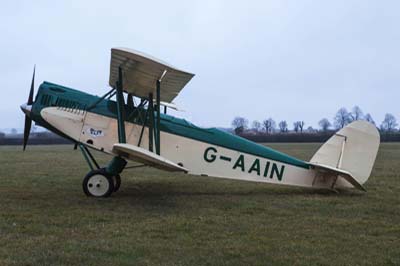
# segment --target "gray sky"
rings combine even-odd
[[[338,109],[343,106],[349,109],[358,104],[365,113],[370,112],[379,125],[387,111],[400,118],[399,96],[400,72],[400,1],[379,0],[373,1],[360,0],[308,1],[304,0],[224,1],[209,0],[191,1],[62,1],[2,1],[0,11],[0,67],[2,96],[0,100],[0,114],[1,128],[23,128],[23,115],[18,106],[27,100],[33,65],[37,63],[37,77],[36,88],[45,80],[100,95],[108,90],[110,47],[130,47],[150,54],[196,75],[174,102],[187,111],[180,114],[200,126],[229,126],[234,116],[241,115],[252,121],[272,117],[277,121],[286,119],[291,126],[293,121],[300,119],[315,127],[321,118],[326,117],[331,120]]]

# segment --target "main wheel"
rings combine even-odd
[[[83,188],[84,193],[88,196],[99,197],[107,197],[111,195],[114,190],[114,181],[113,177],[109,175],[102,169],[96,169],[98,170],[93,170],[88,173],[83,180],[82,186]]]

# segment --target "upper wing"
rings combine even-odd
[[[187,169],[165,158],[147,150],[134,145],[121,143],[113,144],[112,152],[125,158],[131,160],[143,163],[150,166],[164,170],[171,171],[175,171],[188,172]]]
[[[111,51],[110,76],[109,81],[109,85],[114,87],[118,79],[118,69],[121,67],[123,78],[123,90],[126,92],[142,98],[147,98],[151,92],[156,96],[156,81],[162,78],[161,87],[160,100],[164,102],[170,103],[179,93],[192,78],[195,75],[178,69],[158,59],[135,50],[126,48],[112,48]]]

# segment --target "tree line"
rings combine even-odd
[[[332,121],[327,118],[322,118],[318,123],[319,128],[315,129],[310,126],[305,128],[306,123],[302,120],[295,121],[290,128],[296,133],[302,133],[305,131],[309,133],[326,132],[338,130],[350,123],[357,120],[365,120],[377,126],[378,129],[382,132],[389,133],[400,132],[400,131],[396,117],[392,114],[386,112],[384,119],[379,126],[376,124],[370,113],[365,114],[359,106],[355,106],[349,111],[344,107],[340,108],[336,113]],[[272,134],[276,133],[283,134],[290,131],[288,122],[284,120],[277,122],[273,119],[271,117],[266,119],[261,122],[257,120],[253,121],[250,126],[248,119],[238,116],[233,119],[231,124],[235,134],[241,135],[245,133],[262,134]]]

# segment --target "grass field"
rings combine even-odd
[[[30,146],[24,154],[19,147],[0,146],[0,265],[400,265],[400,144],[396,143],[381,144],[376,164],[371,177],[366,184],[367,193],[350,190],[337,194],[323,191],[193,176],[181,174],[173,174],[147,168],[124,171],[121,190],[108,199],[87,198],[82,192],[81,181],[88,169],[79,151],[73,151],[71,146]],[[270,144],[274,148],[306,160],[318,149],[319,144]],[[102,154],[101,161],[109,159]]]

